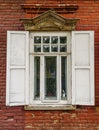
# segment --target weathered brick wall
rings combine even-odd
[[[26,111],[25,114],[25,130],[99,130],[99,111],[94,108],[90,108],[86,107],[84,108],[78,107],[78,109],[74,111]]]
[[[23,30],[23,25],[21,23],[19,19],[24,15],[24,11],[21,8],[20,4],[24,3],[24,0],[0,0],[0,130],[23,130],[24,128],[24,114],[23,107],[7,107],[5,106],[6,90],[6,45],[7,37],[6,39],[7,30]]]
[[[0,130],[24,130],[22,129],[30,130],[99,130],[99,79],[99,1],[97,0],[45,0],[26,0],[28,1],[22,0],[0,0]],[[63,16],[67,18],[80,18],[80,19],[77,25],[76,30],[94,30],[95,32],[95,87],[96,93],[95,91],[96,99],[96,106],[94,107],[83,107],[79,106],[75,111],[25,111],[23,107],[7,107],[5,106],[6,78],[6,34],[7,30],[24,30],[24,29],[23,25],[19,19],[22,18],[29,17],[33,17],[37,15],[37,11],[36,13],[32,15],[30,14],[26,14],[22,8],[21,9],[21,4],[25,3],[47,4],[55,4],[59,3],[68,4],[76,4],[80,7],[79,8],[74,14],[60,14]]]

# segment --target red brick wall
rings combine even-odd
[[[26,0],[28,1],[22,0],[0,0],[0,130],[24,130],[22,129],[31,130],[99,130],[99,79],[99,1],[97,0],[45,0]],[[23,107],[6,107],[5,104],[5,99],[6,93],[5,95],[6,87],[6,38],[6,34],[7,30],[24,30],[24,29],[23,25],[19,19],[22,18],[28,17],[32,17],[36,16],[37,13],[32,15],[27,15],[23,9],[21,8],[21,4],[25,4],[23,3],[27,3],[50,4],[55,4],[59,3],[68,4],[76,4],[80,7],[79,8],[74,14],[60,14],[63,16],[67,18],[80,18],[80,20],[77,25],[76,29],[79,30],[94,30],[95,32],[95,84],[96,106],[92,107],[84,107],[79,106],[75,111],[25,111]]]
[[[25,130],[99,130],[99,111],[96,111],[95,108],[90,108],[86,107],[84,108],[78,107],[78,109],[74,111],[26,111],[25,114]]]
[[[23,26],[19,19],[24,16],[24,12],[21,8],[20,4],[24,3],[24,0],[0,0],[0,130],[23,130],[24,128],[24,114],[23,107],[7,107],[5,106],[6,90],[6,43],[7,39],[6,36],[7,30],[23,30]]]

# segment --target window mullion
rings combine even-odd
[[[71,72],[70,67],[71,69],[70,64],[71,66],[70,60],[70,56],[71,55],[67,56],[67,74],[68,72],[67,81],[67,87],[68,85],[67,90],[67,100],[70,105],[71,101],[71,93],[72,91],[71,84],[70,80],[71,82],[70,78],[71,80]]]
[[[44,64],[44,56],[41,56],[40,59],[40,99],[42,103],[44,99],[44,82],[45,84],[44,79],[44,71],[45,73]]]
[[[67,78],[67,101],[70,105],[71,103],[71,96],[72,92],[71,83],[71,68],[70,70],[71,66],[71,55],[67,55],[67,75],[68,73]],[[68,43],[67,50],[67,51],[71,53],[70,42],[71,44],[70,38],[70,34],[68,34],[67,45]]]
[[[61,77],[60,79],[61,76],[61,72],[60,74],[61,68],[61,62],[59,54],[57,57],[57,100],[59,103],[61,91]]]
[[[34,73],[35,75],[34,70],[34,56],[32,55],[30,55],[30,72],[34,72],[32,73],[30,73],[30,104],[32,104],[34,100],[34,86],[33,88],[34,84]]]

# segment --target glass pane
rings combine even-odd
[[[41,46],[34,46],[34,52],[41,52]]]
[[[60,48],[60,52],[66,52],[66,46],[62,46],[61,44]]]
[[[65,36],[60,36],[60,43],[64,43],[63,44],[67,42],[67,37]]]
[[[52,36],[51,39],[51,43],[54,44],[58,43],[58,36]]]
[[[50,99],[51,100],[56,99],[56,81],[57,83],[56,78],[56,69],[57,71],[56,64],[56,57],[45,57],[45,97],[46,99]]]
[[[61,96],[62,100],[66,99],[67,97],[66,86],[67,88],[67,58],[65,57],[61,57]]]
[[[49,52],[49,46],[43,46],[43,52]]]
[[[50,37],[48,36],[44,36],[43,39],[43,43],[49,43],[50,41]]]
[[[51,46],[51,51],[54,52],[58,52],[58,46]]]
[[[38,99],[40,98],[40,57],[35,57],[34,60],[34,93],[35,97],[33,98]]]
[[[41,36],[34,36],[34,43],[41,43]]]

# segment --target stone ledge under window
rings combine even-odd
[[[52,105],[49,106],[45,105],[34,105],[36,106],[30,105],[32,106],[25,106],[24,109],[27,110],[75,110],[76,108],[76,106],[70,105],[56,105],[58,106]]]

